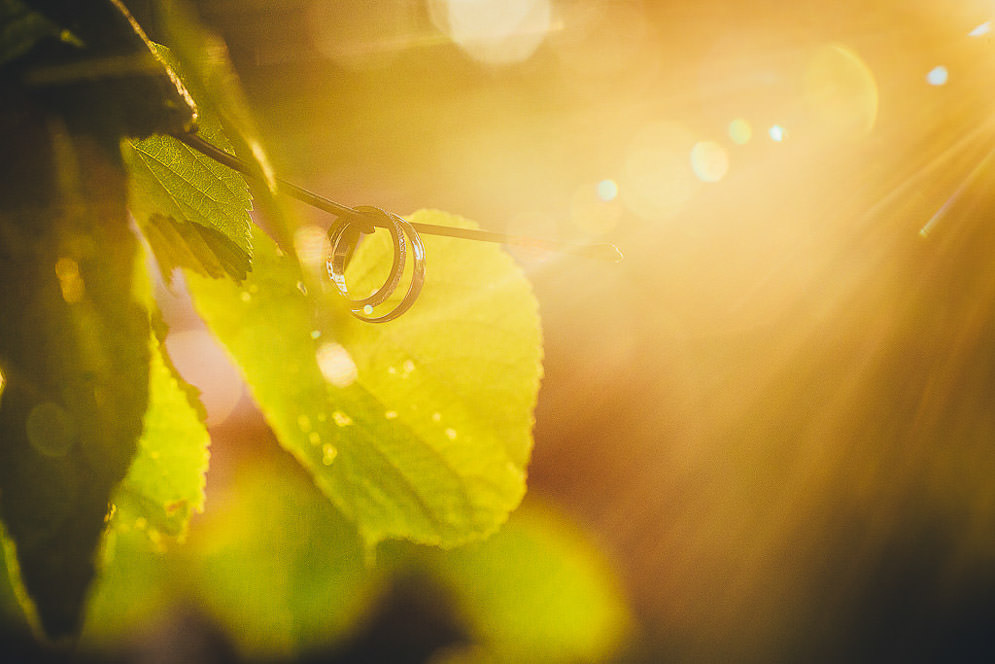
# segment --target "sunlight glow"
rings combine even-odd
[[[570,211],[571,221],[582,233],[595,236],[607,234],[616,228],[621,216],[620,206],[610,203],[616,198],[618,189],[614,182],[610,180],[605,180],[594,186],[587,184],[577,189],[571,199]]]
[[[379,4],[362,0],[337,0],[333,3],[322,0],[313,0],[308,10],[307,29],[316,50],[324,56],[344,67],[354,71],[381,69],[390,66],[406,49],[433,42],[420,33],[419,24],[420,7],[415,3],[392,3],[389,11]]]
[[[787,133],[785,129],[779,125],[774,125],[769,128],[768,133],[771,139],[776,142],[781,142],[787,137]]]
[[[451,38],[464,52],[477,61],[494,65],[512,64],[528,59],[544,41],[551,27],[552,13],[549,0],[431,0],[429,4],[430,15],[436,27]]]
[[[717,182],[725,176],[729,167],[729,160],[728,155],[724,148],[714,141],[700,141],[693,146],[690,154],[692,169],[697,177],[704,182]]]
[[[329,249],[327,234],[322,228],[316,225],[304,225],[295,230],[294,237],[294,245],[298,256],[304,265],[312,268],[323,265],[326,259]]]
[[[165,343],[168,354],[177,370],[185,380],[200,390],[200,399],[208,414],[206,422],[209,426],[215,426],[225,421],[234,411],[242,396],[243,386],[242,380],[225,353],[211,334],[204,329],[198,329],[170,333],[167,337]]]
[[[345,348],[337,343],[329,342],[321,345],[317,352],[317,360],[319,368],[325,380],[336,387],[344,388],[354,383],[358,376],[358,370],[351,356]]]
[[[4,374],[2,368],[0,368],[0,398],[1,400],[6,384],[6,379]]]
[[[661,122],[642,128],[633,138],[630,144],[619,185],[621,199],[632,212],[647,220],[657,220],[674,216],[682,209],[702,184],[690,167],[688,155],[695,142],[693,135],[682,125],[668,122]]]
[[[929,84],[935,86],[941,86],[948,82],[948,71],[946,67],[941,65],[934,68],[927,73],[926,79]]]

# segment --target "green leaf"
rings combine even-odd
[[[178,265],[215,277],[220,269],[239,281],[244,278],[251,255],[250,218],[251,201],[245,181],[239,174],[203,155],[170,136],[154,136],[124,144],[124,160],[131,177],[129,205],[157,258],[163,259],[164,273]],[[190,228],[195,224],[202,228]]]
[[[155,545],[164,536],[181,539],[185,536],[188,521],[192,513],[203,512],[205,479],[208,464],[210,439],[200,412],[188,399],[189,394],[163,356],[163,349],[158,341],[153,340],[150,369],[149,406],[144,418],[144,428],[136,456],[126,476],[115,493],[113,501],[115,508],[111,525],[115,530],[125,532],[133,529],[145,532]]]
[[[85,593],[95,573],[93,556],[104,527],[111,490],[125,475],[141,433],[148,392],[148,312],[131,297],[137,243],[127,224],[124,177],[117,163],[90,140],[55,131],[40,118],[30,118],[13,129],[30,138],[35,158],[16,165],[22,171],[38,170],[38,181],[27,189],[11,182],[19,175],[3,172],[0,184],[0,362],[7,383],[0,406],[0,515],[16,548],[22,582],[35,605],[43,629],[52,637],[73,634],[78,627]]]
[[[327,311],[341,311],[341,301],[327,293],[306,297],[298,288],[301,278],[297,263],[279,255],[271,241],[257,233],[256,267],[243,286],[191,276],[187,281],[199,312],[241,367],[255,397],[281,444],[312,472],[320,489],[353,521],[369,545],[386,538],[407,538],[420,543],[451,546],[492,534],[518,504],[525,491],[525,470],[532,447],[533,412],[541,373],[541,335],[535,299],[525,277],[500,247],[445,238],[426,238],[429,276],[420,300],[410,312],[389,324],[373,325],[347,318],[335,319],[335,330],[322,329],[313,321]],[[382,271],[390,262],[389,248],[378,232],[358,250],[350,269],[360,292],[372,283],[374,267]],[[467,221],[438,212],[418,212],[411,220],[438,224],[467,225]]]
[[[156,135],[122,142],[122,153],[130,177],[129,204],[165,275],[169,276],[175,267],[184,267],[213,278],[227,275],[238,281],[244,279],[250,267],[252,249],[250,233],[252,203],[247,184],[241,175],[168,135]],[[206,95],[194,83],[190,88],[200,110],[199,135],[217,146],[230,151],[231,146],[211,105],[201,102]],[[157,52],[180,76],[183,70],[165,47],[157,47]]]
[[[594,548],[588,537],[553,509],[527,501],[491,539],[449,552],[422,551],[416,564],[425,566],[448,590],[475,646],[452,658],[452,662],[604,662],[620,647],[632,626],[628,606],[615,575],[601,553]]]

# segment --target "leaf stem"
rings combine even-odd
[[[573,245],[550,240],[532,238],[490,231],[417,223],[411,224],[419,233],[465,239],[514,245],[547,251],[555,251],[618,263],[622,260],[622,253],[614,244],[604,243]],[[360,231],[370,234],[375,226],[386,227],[386,222],[377,220],[369,215],[298,186],[280,178],[275,178],[279,192],[297,199],[309,205],[339,217],[348,217],[361,225]],[[175,137],[194,149],[228,167],[250,177],[256,177],[255,173],[242,160],[195,134],[177,133]]]

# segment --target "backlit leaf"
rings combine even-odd
[[[203,511],[205,478],[209,458],[208,447],[210,440],[201,415],[188,399],[188,394],[163,356],[163,350],[158,341],[153,341],[150,370],[149,407],[144,418],[144,428],[136,456],[125,478],[115,493],[112,525],[117,531],[143,530],[155,544],[163,536],[182,538],[185,534],[188,520],[192,513]]]
[[[122,152],[129,175],[129,205],[150,245],[164,274],[168,276],[175,267],[180,266],[214,278],[227,275],[237,280],[242,280],[250,267],[251,247],[249,210],[253,207],[247,184],[241,175],[168,135],[156,135],[122,142]],[[194,84],[189,88],[198,103],[200,127],[197,133],[215,145],[230,151],[231,146],[212,107],[200,101],[207,95]],[[179,65],[166,48],[158,47],[159,54],[182,75]]]
[[[229,282],[190,277],[188,281],[198,310],[241,367],[255,397],[281,443],[312,473],[320,489],[355,523],[369,544],[389,537],[449,547],[493,533],[522,498],[532,441],[533,412],[541,373],[541,337],[535,299],[525,277],[500,247],[445,238],[426,238],[429,276],[420,300],[410,312],[386,325],[374,325],[347,318],[334,319],[334,329],[321,329],[322,313],[341,310],[341,301],[329,293],[302,295],[300,270],[295,262],[278,254],[271,240],[257,233],[255,268],[241,288]],[[349,268],[360,292],[368,290],[376,272],[390,263],[390,249],[378,233],[361,247]],[[470,223],[440,212],[419,212],[411,220],[440,224]]]

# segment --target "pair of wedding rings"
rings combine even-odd
[[[327,272],[337,290],[349,303],[352,315],[362,321],[373,323],[382,323],[396,319],[411,308],[420,293],[425,277],[425,249],[421,238],[411,224],[399,216],[371,206],[359,206],[354,209],[364,215],[363,220],[341,215],[328,231],[330,246],[329,255],[326,262]],[[390,234],[393,247],[392,265],[384,284],[367,297],[355,299],[349,291],[344,274],[349,258],[361,234],[370,232],[376,226],[385,227]],[[407,262],[409,240],[414,266],[410,282],[403,298],[385,312],[375,312],[376,308],[386,302],[397,290]]]

